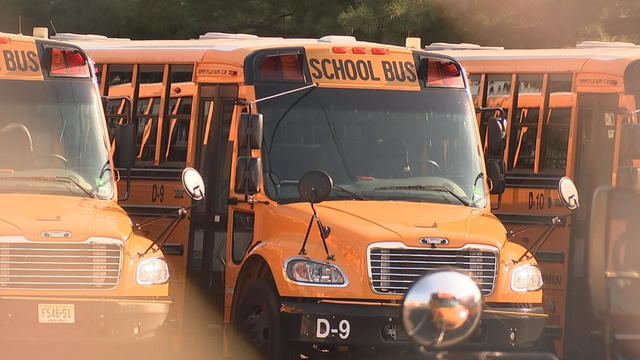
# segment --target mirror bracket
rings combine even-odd
[[[329,250],[326,241],[331,231],[330,227],[324,225],[317,214],[314,203],[318,203],[326,199],[330,194],[333,188],[333,181],[330,175],[325,172],[316,170],[312,170],[304,174],[300,179],[298,183],[298,190],[301,198],[305,201],[309,202],[312,210],[312,214],[310,219],[302,246],[298,255],[306,255],[306,246],[309,236],[311,228],[314,222],[317,224],[318,230],[323,243],[324,249],[327,256],[327,260],[335,261],[335,256]]]
[[[533,257],[538,250],[539,250],[549,237],[556,227],[560,226],[565,224],[565,220],[570,214],[559,216],[554,216],[551,220],[551,224],[530,246],[526,248],[524,252],[514,263],[519,263],[525,258],[529,258]],[[528,256],[529,253],[532,256]]]
[[[301,255],[307,255],[306,246],[309,236],[311,228],[314,222],[317,224],[318,230],[323,243],[324,249],[327,256],[326,260],[335,261],[335,255],[330,253],[326,241],[331,232],[330,227],[324,225],[321,221],[314,206],[313,202],[310,203],[313,213],[310,219],[302,246],[298,254]]]

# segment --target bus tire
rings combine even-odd
[[[282,331],[281,320],[279,312],[280,304],[280,298],[274,285],[264,279],[259,279],[249,285],[243,293],[242,297],[238,302],[238,307],[234,317],[234,328],[236,335],[233,348],[235,359],[265,359],[272,360],[299,359],[292,346],[285,341]]]

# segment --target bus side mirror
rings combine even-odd
[[[305,201],[313,204],[321,202],[328,198],[333,188],[333,181],[329,174],[325,172],[317,170],[313,170],[304,174],[300,179],[298,183],[298,191],[301,198]]]
[[[253,195],[257,194],[260,190],[261,168],[261,159],[259,158],[240,156],[237,160],[235,183],[235,192],[240,194]]]
[[[489,117],[487,125],[488,129],[487,144],[488,155],[502,157],[505,148],[506,128],[506,120],[498,117]]]
[[[117,124],[115,135],[115,139],[118,162],[118,166],[122,168],[129,169],[134,165],[136,158],[136,129],[134,123]]]
[[[238,130],[238,145],[241,150],[247,148],[252,149],[260,149],[262,144],[263,126],[263,115],[259,113],[255,114],[243,113],[240,116]]]
[[[187,193],[193,200],[198,201],[205,199],[205,186],[204,181],[202,177],[199,172],[195,169],[190,167],[186,167],[182,173],[182,183],[184,188]]]
[[[558,186],[558,194],[560,199],[562,203],[567,209],[572,210],[576,210],[580,206],[579,199],[578,191],[574,183],[570,178],[565,176],[560,179]]]
[[[491,194],[502,194],[505,190],[506,186],[505,173],[505,165],[504,160],[500,159],[488,159],[486,163],[487,170],[487,174],[492,184],[491,190]]]

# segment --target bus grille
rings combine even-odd
[[[372,286],[375,292],[387,294],[404,294],[414,282],[423,275],[432,271],[452,269],[459,270],[471,275],[480,288],[482,295],[487,296],[493,292],[495,283],[497,264],[497,251],[473,248],[455,249],[395,248],[382,248],[377,247],[369,249],[369,263]]]
[[[4,242],[0,244],[0,289],[62,290],[101,290],[112,289],[117,285],[120,274],[122,251],[122,246],[119,242],[63,243],[14,242],[8,243]]]

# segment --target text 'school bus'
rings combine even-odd
[[[481,329],[462,348],[508,350],[534,345],[541,333],[546,315],[542,311],[541,275],[535,261],[523,255],[527,250],[507,239],[504,227],[490,211],[488,183],[473,106],[461,65],[448,57],[422,51],[358,41],[347,36],[330,36],[319,39],[260,38],[252,35],[210,33],[197,40],[167,41],[137,41],[78,35],[59,35],[84,48],[96,63],[103,95],[131,97],[138,136],[138,160],[132,171],[131,197],[121,205],[138,221],[148,221],[191,203],[179,188],[181,169],[191,165],[202,172],[207,188],[206,204],[193,209],[188,219],[178,224],[164,246],[172,274],[171,293],[175,303],[169,319],[178,331],[223,318],[226,330],[231,325],[270,357],[279,359],[313,350],[364,349],[410,345],[399,319],[402,295],[419,276],[431,270],[451,268],[469,272],[481,286],[486,304]],[[165,227],[160,222],[147,230],[153,235]],[[204,310],[217,303],[218,318]],[[299,189],[308,200],[326,200],[313,206],[302,199]],[[110,108],[117,113],[124,105],[116,102]]]
[[[590,250],[586,245],[593,193],[596,187],[624,182],[629,174],[629,149],[621,148],[620,143],[626,124],[636,122],[633,112],[638,108],[640,89],[640,47],[626,43],[585,42],[571,49],[506,50],[446,44],[427,46],[428,49],[448,49],[437,52],[455,57],[469,73],[471,91],[476,106],[499,106],[507,111],[506,187],[501,206],[495,213],[514,234],[511,239],[526,246],[544,230],[552,217],[566,212],[554,189],[561,176],[569,176],[575,180],[583,200],[581,210],[563,226],[558,228],[535,255],[543,274],[544,282],[544,306],[549,316],[544,335],[554,340],[557,353],[571,359],[589,358],[583,351],[593,352],[596,347],[602,349],[602,330],[592,317],[586,274],[586,260]],[[593,355],[601,359],[605,355]]]
[[[2,323],[1,340],[81,340],[136,341],[153,337],[166,319],[171,303],[168,296],[168,267],[160,251],[146,251],[152,241],[134,233],[131,219],[119,205],[101,99],[87,55],[75,45],[31,37],[0,33],[0,316]]]

